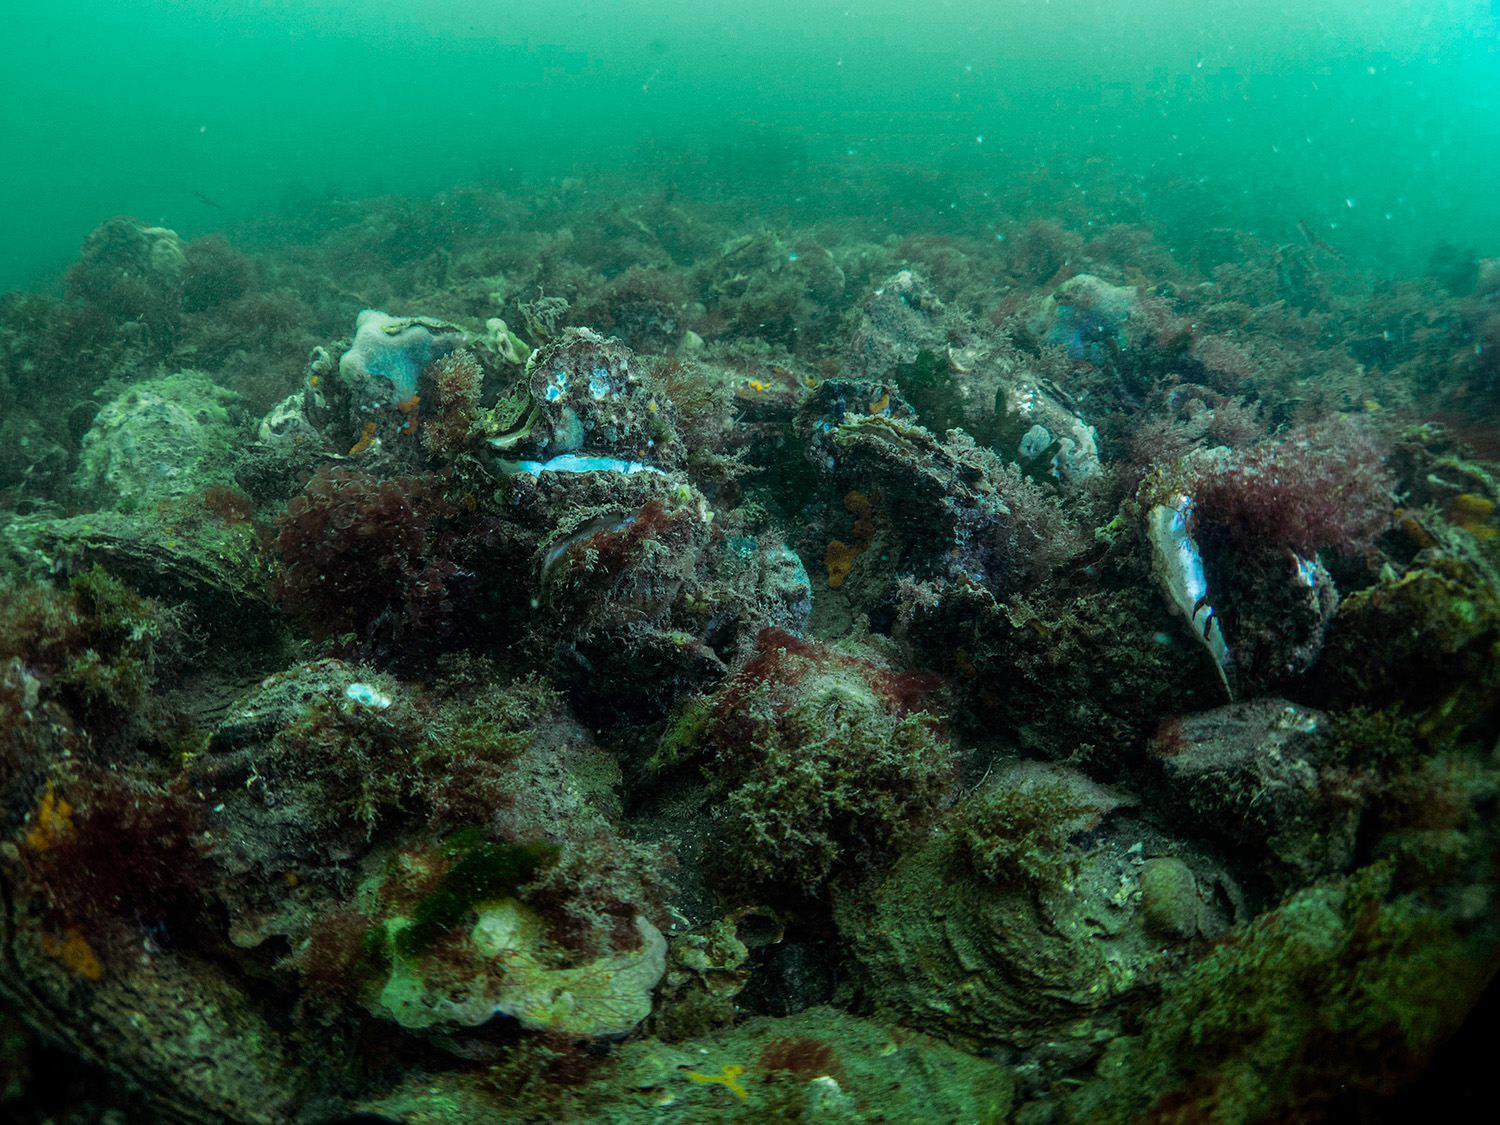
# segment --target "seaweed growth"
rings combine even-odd
[[[458,570],[449,553],[450,537],[444,523],[455,511],[443,498],[439,481],[431,476],[381,480],[354,469],[324,468],[288,506],[287,513],[279,519],[276,548],[283,566],[273,588],[281,603],[319,637],[343,637],[371,655],[389,659],[408,648],[419,649],[446,636],[454,626],[451,586]]]
[[[84,713],[128,714],[141,706],[165,656],[170,655],[180,636],[176,616],[160,604],[142,597],[96,564],[90,570],[72,579],[65,591],[38,585],[0,586],[0,661],[7,661],[33,686],[30,691],[45,691]]]
[[[146,781],[121,778],[103,769],[90,769],[63,786],[48,785],[38,804],[23,852],[33,879],[45,889],[51,932],[71,935],[103,960],[131,957],[132,928],[145,929],[161,945],[176,941],[201,923],[203,885],[210,877],[209,844],[201,834],[207,822],[207,807],[189,793]]]
[[[1040,885],[1062,881],[1072,868],[1076,851],[1068,842],[1080,819],[1092,811],[1061,783],[1036,782],[1028,786],[994,785],[965,802],[957,812],[950,828],[965,859],[979,876],[998,884],[1017,883]]]
[[[1353,551],[1367,548],[1373,538],[1388,526],[1393,505],[1394,477],[1386,465],[1385,449],[1368,426],[1340,421],[1302,429],[1242,451],[1196,475],[1186,490],[1194,499],[1192,531],[1201,542],[1236,551],[1290,550],[1306,558],[1322,550]]]
[[[718,810],[719,828],[714,865],[719,883],[738,892],[810,894],[837,873],[863,869],[888,857],[922,833],[952,783],[952,761],[944,728],[935,716],[919,708],[937,684],[936,677],[892,673],[869,660],[768,629],[758,638],[758,651],[710,704],[711,714],[701,737],[713,760],[706,768],[711,798]]]

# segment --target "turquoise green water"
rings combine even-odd
[[[1466,1121],[1496,1041],[1500,910],[1500,0],[1273,3],[1256,0],[871,0],[241,3],[42,0],[0,20],[0,706],[0,1124],[402,1125],[1091,1125]]]
[[[20,7],[7,16],[7,64],[0,76],[0,203],[10,223],[0,254],[0,288],[49,284],[99,219],[129,213],[194,236],[309,198],[432,193],[455,183],[623,172],[635,178],[669,175],[683,163],[778,199],[805,178],[828,183],[870,174],[870,164],[951,174],[922,204],[983,226],[987,195],[1023,184],[1039,162],[1062,163],[1081,202],[1097,182],[1130,180],[1142,218],[1170,233],[1227,225],[1282,239],[1304,220],[1347,255],[1403,270],[1445,241],[1491,255],[1500,249],[1500,205],[1492,188],[1500,109],[1496,14],[1487,0],[1307,4],[1004,0],[722,3],[631,2],[247,4],[66,1]],[[858,212],[859,193],[818,197],[822,210]]]

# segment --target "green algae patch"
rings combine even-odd
[[[1411,708],[1433,708],[1423,724],[1433,735],[1460,729],[1483,709],[1500,676],[1496,661],[1496,639],[1500,634],[1500,600],[1478,570],[1464,563],[1444,561],[1355,592],[1345,599],[1328,636],[1322,677],[1337,701],[1374,699]]]
[[[783,1018],[756,1017],[728,1030],[670,1047],[651,1040],[629,1044],[622,1050],[616,1078],[626,1090],[655,1096],[658,1104],[670,1104],[682,1117],[744,1125],[776,1121],[883,1122],[889,1125],[912,1125],[940,1121],[1001,1125],[1012,1107],[1014,1080],[1009,1069],[963,1053],[926,1035],[821,1006]]]
[[[514,896],[542,870],[558,860],[559,848],[545,844],[511,845],[477,841],[478,832],[471,830],[457,834],[449,840],[446,851],[457,860],[439,880],[434,890],[413,909],[409,924],[395,933],[395,951],[403,957],[415,957],[429,950],[434,943],[455,927],[481,902]]]

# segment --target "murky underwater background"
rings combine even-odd
[[[1361,258],[1393,270],[1415,268],[1440,241],[1492,254],[1500,217],[1484,171],[1498,132],[1494,13],[1485,2],[1242,4],[1203,9],[1195,3],[972,2],[900,3],[581,3],[336,4],[62,3],[11,12],[10,54],[0,90],[7,163],[0,203],[13,219],[0,259],[0,286],[44,284],[68,263],[81,237],[103,215],[130,213],[192,236],[314,201],[396,193],[420,198],[465,181],[503,186],[587,172],[708,190],[729,188],[766,213],[847,216],[882,204],[836,188],[840,178],[910,180],[912,219],[971,234],[993,227],[1000,215],[985,195],[1017,185],[1048,161],[1065,168],[1053,206],[1080,205],[1106,181],[1176,239],[1222,225],[1282,239],[1303,219]]]
[[[1500,939],[1500,8],[1488,0],[1207,4],[1064,0],[207,3],[58,1],[7,13],[0,100],[0,950],[0,1119],[29,1123],[540,1122],[1072,1123],[1398,1121],[1422,1111],[1478,1120]]]

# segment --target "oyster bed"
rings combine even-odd
[[[566,187],[534,197],[466,187],[434,202],[370,200],[293,245],[267,227],[191,241],[129,218],[106,221],[85,242],[64,298],[0,298],[0,732],[0,991],[8,1104],[35,1116],[64,1103],[75,1120],[218,1122],[1279,1122],[1308,1106],[1373,1115],[1419,1076],[1478,999],[1496,967],[1500,684],[1500,261],[1435,262],[1429,277],[1389,280],[1356,271],[1319,240],[1274,244],[1222,229],[1168,249],[1143,225],[1000,215],[994,236],[848,220],[745,226],[725,206],[658,193],[592,202]],[[90,1067],[65,1094],[47,1076],[75,1059]]]

